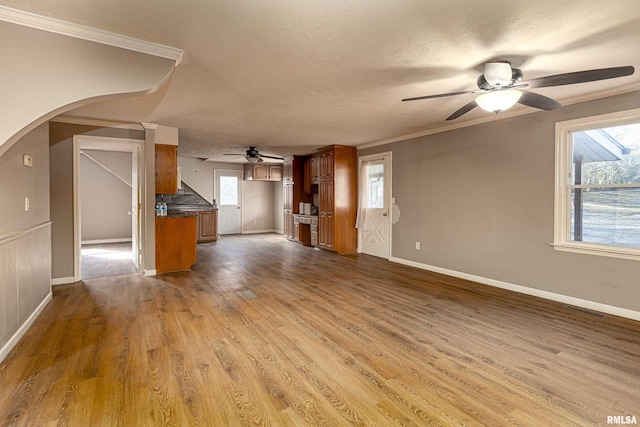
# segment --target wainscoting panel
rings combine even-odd
[[[8,236],[0,236],[0,294],[0,361],[2,361],[15,345],[51,297],[51,240],[50,221]]]

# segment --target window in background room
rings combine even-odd
[[[619,113],[557,124],[555,245],[556,249],[640,259],[640,112],[635,111]]]

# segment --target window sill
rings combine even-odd
[[[554,249],[560,251],[584,254],[610,257],[633,260],[640,260],[640,249],[615,247],[611,246],[600,245],[571,243],[564,242],[562,243],[555,243],[551,245]]]

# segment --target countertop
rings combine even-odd
[[[219,208],[215,207],[211,207],[199,205],[177,205],[179,206],[173,205],[175,206],[168,206],[167,208],[169,213],[172,212],[179,212],[202,211],[209,211],[216,210]]]
[[[198,213],[194,212],[176,212],[168,211],[167,215],[165,216],[156,216],[156,219],[179,218],[196,217]]]

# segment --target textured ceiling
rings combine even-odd
[[[257,146],[263,154],[280,155],[308,153],[317,147],[332,144],[361,145],[440,129],[451,124],[444,119],[474,97],[470,95],[402,103],[401,98],[473,89],[484,62],[490,59],[505,59],[523,70],[525,79],[588,69],[632,65],[640,70],[640,3],[636,0],[519,1],[339,0],[308,1],[292,0],[182,0],[0,0],[0,4],[183,49],[186,54],[169,83],[159,91],[149,96],[97,103],[67,113],[71,116],[131,122],[152,122],[180,128],[180,154],[193,157],[226,159],[220,153],[244,151],[249,145]],[[627,91],[639,88],[640,72],[632,76],[607,81],[532,90],[567,104],[608,95],[613,90]],[[496,117],[477,109],[455,121],[473,123],[536,110],[520,106]]]

